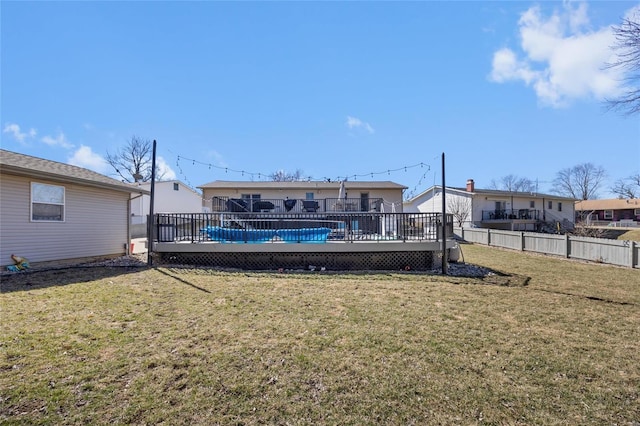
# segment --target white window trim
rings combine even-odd
[[[40,222],[62,223],[66,221],[66,188],[62,185],[57,185],[39,182],[32,181],[30,184],[30,222],[35,222],[42,223]],[[33,203],[46,204],[62,206],[62,220],[57,220],[34,219],[33,214]],[[41,185],[45,186],[61,188],[62,190],[62,203],[50,202],[45,202],[34,200],[34,185]]]
[[[603,214],[604,219],[613,219],[613,210],[605,210],[604,209]]]

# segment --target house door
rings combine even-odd
[[[495,212],[496,218],[506,218],[506,209],[505,202],[503,201],[495,201]]]
[[[360,203],[361,211],[369,211],[369,193],[361,193],[360,196]]]

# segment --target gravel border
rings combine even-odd
[[[103,267],[112,268],[131,268],[135,267],[140,268],[148,267],[147,261],[148,257],[147,253],[140,253],[103,260],[83,263],[51,265],[39,267],[33,267],[23,271],[18,272],[4,271],[0,272],[0,276],[9,276],[54,270],[93,268],[99,268]],[[470,264],[459,262],[452,262],[448,264],[448,276],[480,278],[497,274],[486,268]],[[193,267],[180,264],[160,264],[151,267],[162,267],[180,269],[186,268],[190,269]],[[202,266],[197,269],[206,269],[235,272],[239,271],[248,272],[243,270]],[[439,267],[426,271],[417,272],[420,273],[430,275],[441,275],[442,269]],[[287,270],[285,272],[305,273],[318,272],[299,269]],[[369,273],[383,273],[396,272],[398,271],[366,271]],[[265,270],[263,271],[251,271],[254,272],[284,272],[276,270]],[[361,272],[365,271],[344,271],[346,273]],[[342,271],[326,271],[334,274]],[[417,271],[406,271],[415,274]]]

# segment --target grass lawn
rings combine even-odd
[[[624,233],[617,238],[619,240],[625,240],[636,241],[640,242],[640,229],[635,229],[633,230],[629,230]]]
[[[448,277],[411,273],[383,273],[365,274],[223,272],[203,269],[168,269],[78,268],[16,275],[2,278],[0,356],[0,423],[5,424],[346,424],[600,424],[636,425],[640,420],[640,271],[463,244],[464,261],[493,269],[499,274],[481,279]]]

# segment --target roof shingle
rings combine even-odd
[[[67,181],[81,183],[92,186],[105,187],[115,190],[126,192],[141,193],[147,194],[148,191],[117,180],[85,168],[40,158],[0,149],[0,172],[33,177],[40,177],[51,178],[63,181]]]

